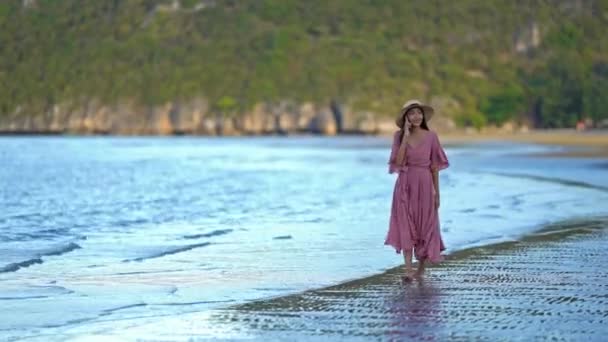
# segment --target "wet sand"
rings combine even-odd
[[[401,268],[394,268],[382,274],[300,294],[253,302],[216,311],[207,317],[204,330],[198,330],[193,323],[188,329],[191,337],[228,337],[232,339],[287,340],[379,340],[577,340],[600,341],[608,334],[608,271],[605,266],[608,256],[608,217],[582,221],[571,221],[553,225],[518,241],[468,249],[449,255],[445,262],[431,268],[425,280],[403,285],[400,280]]]

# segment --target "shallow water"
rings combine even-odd
[[[399,264],[402,258],[383,244],[395,176],[386,174],[389,140],[371,137],[231,138],[202,138],[14,137],[0,139],[0,286],[0,336],[43,336],[47,330],[78,327],[81,332],[104,321],[157,317],[204,310],[254,299],[287,294],[374,274]],[[550,222],[567,218],[599,215],[607,213],[608,179],[603,160],[529,157],[521,154],[552,151],[559,147],[491,143],[472,147],[445,147],[452,166],[441,174],[442,204],[440,213],[443,235],[450,252],[470,246],[515,239]]]

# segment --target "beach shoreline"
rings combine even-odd
[[[274,338],[286,333],[297,338],[385,338],[476,339],[513,337],[515,333],[522,338],[589,338],[593,340],[608,333],[608,328],[602,328],[607,312],[604,301],[608,293],[608,272],[602,269],[601,260],[608,256],[608,251],[602,247],[608,240],[608,216],[593,219],[566,221],[549,225],[518,240],[464,249],[448,255],[443,263],[431,267],[427,279],[409,284],[400,283],[401,267],[396,267],[379,274],[297,294],[255,301],[216,311],[210,323],[223,332],[234,329],[254,338]],[[580,257],[573,253],[581,249],[585,251]],[[592,277],[596,282],[586,283]]]
[[[453,252],[440,264],[432,266],[424,280],[406,284],[401,283],[402,267],[394,267],[382,273],[329,286],[293,294],[261,299],[212,310],[172,316],[137,324],[130,322],[110,322],[96,327],[96,337],[183,341],[203,339],[227,340],[284,340],[286,335],[291,340],[367,340],[371,339],[394,340],[420,339],[437,340],[535,339],[600,340],[608,331],[604,323],[608,312],[604,302],[608,295],[608,273],[601,262],[608,257],[608,216],[599,216],[594,218],[567,220],[548,225],[517,240],[473,247]],[[83,336],[77,327],[53,336],[69,339]]]

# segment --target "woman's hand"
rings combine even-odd
[[[403,148],[407,147],[407,143],[409,136],[409,131],[407,130],[402,130],[402,133],[401,146],[405,147]]]
[[[402,166],[405,164],[407,151],[407,143],[409,135],[409,134],[408,130],[402,130],[401,133],[401,139],[400,146],[399,146],[395,160],[396,160],[396,164]]]
[[[439,193],[436,192],[434,195],[435,205],[436,210],[439,209],[440,205],[440,197]]]
[[[410,130],[411,124],[407,118],[406,116],[405,120],[405,124],[403,130],[402,128],[402,132],[401,136],[402,136],[401,144],[403,147],[407,147],[407,141],[410,135]]]

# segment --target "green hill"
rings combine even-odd
[[[572,127],[577,120],[588,117],[597,122],[608,116],[608,0],[547,0],[543,1],[477,0],[419,0],[216,0],[3,0],[0,4],[0,116],[13,119],[28,116],[35,117],[53,110],[56,105],[83,106],[91,100],[110,105],[127,101],[142,106],[160,106],[168,102],[204,99],[213,115],[238,117],[260,103],[312,103],[320,106],[341,105],[381,117],[392,117],[406,98],[415,97],[431,101],[459,124],[479,126],[511,120],[529,123],[537,127]]]

